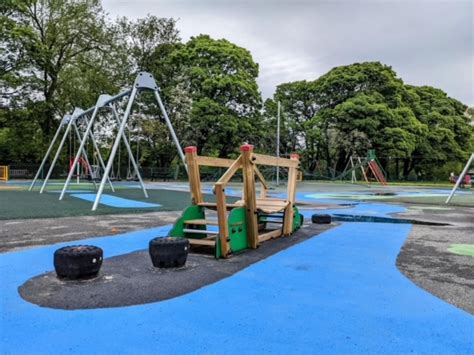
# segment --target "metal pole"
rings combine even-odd
[[[40,190],[40,194],[42,194],[46,186],[52,172],[58,159],[63,146],[70,130],[73,120],[71,117],[70,119],[62,139],[59,145],[48,172],[43,182],[43,184]]]
[[[84,134],[84,139],[81,141],[80,146],[76,154],[72,167],[71,167],[67,178],[60,195],[59,200],[63,200],[64,196],[69,184],[73,174],[75,167],[76,167],[80,157],[82,150],[83,150],[96,116],[99,108],[99,101],[95,106],[91,119],[88,124],[86,130]]]
[[[134,100],[138,89],[134,86],[129,99],[124,115],[123,119],[120,125],[118,133],[113,145],[101,183],[93,206],[92,211],[96,210],[100,201],[101,196],[106,182],[109,176],[109,174],[113,164],[115,155],[117,150],[120,143],[120,140],[124,133],[125,126],[131,111]],[[94,115],[90,122],[93,122]]]
[[[35,184],[38,178],[41,173],[44,166],[49,156],[56,141],[63,126],[63,120],[61,120],[61,122],[51,142],[39,168],[29,188],[29,191],[31,191]]]
[[[280,116],[281,104],[279,100],[278,102],[277,121],[277,128],[276,147],[276,155],[278,159],[280,156]],[[276,185],[279,186],[279,167],[277,164],[276,171]]]
[[[154,93],[165,120],[166,123],[170,132],[176,147],[178,151],[178,153],[187,171],[187,167],[184,153],[183,152],[178,139],[176,135],[173,127],[160,97],[158,90],[154,90]]]
[[[130,158],[130,160],[137,175],[140,184],[144,194],[146,198],[148,198],[148,194],[143,181],[136,162],[133,156],[133,153],[130,146],[128,141],[127,140],[126,135],[123,131],[122,137],[128,153]],[[115,105],[110,105],[112,109],[114,117],[119,125],[120,126],[121,125],[121,121],[116,110]]]
[[[470,167],[474,159],[474,153],[472,153],[469,160],[468,161],[462,172],[458,178],[458,179],[450,194],[447,199],[445,203],[449,205],[450,201],[454,195],[456,190],[457,190],[463,179]]]
[[[96,152],[98,157],[99,163],[102,168],[105,172],[105,164],[102,158],[99,148],[97,144],[94,136],[92,132],[93,131],[89,131],[90,135],[93,145],[94,149]],[[108,182],[108,183],[113,193],[114,191],[115,193],[115,189],[109,177]],[[92,174],[91,175],[92,181],[94,182],[94,186],[96,185],[94,180]],[[88,121],[86,116],[85,119],[86,124],[88,124]]]

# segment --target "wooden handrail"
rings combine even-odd
[[[220,158],[214,157],[200,156],[196,156],[196,162],[199,166],[220,167],[229,167],[233,164],[235,160],[231,159]]]
[[[277,166],[291,168],[298,168],[299,166],[299,161],[290,159],[273,157],[272,156],[257,154],[253,154],[252,160],[254,164],[260,165]]]
[[[254,165],[254,169],[255,173],[259,180],[262,185],[261,197],[263,198],[266,197],[268,189],[269,189],[268,183],[266,181],[263,175],[260,171],[256,165]]]
[[[239,158],[234,161],[233,162],[229,167],[228,169],[221,177],[216,183],[217,184],[222,184],[225,186],[235,174],[242,166],[242,158],[240,155]]]

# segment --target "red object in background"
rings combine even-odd
[[[466,174],[464,180],[464,181],[466,185],[470,185],[471,183],[471,176],[468,174]]]
[[[86,175],[89,174],[88,167],[88,166],[85,159],[82,157],[80,157],[78,161],[77,165],[82,167],[85,171],[84,171]],[[69,166],[69,171],[71,170],[74,162],[75,157],[70,157]]]

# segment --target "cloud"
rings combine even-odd
[[[472,1],[404,1],[270,1],[216,0],[198,1],[126,0],[103,0],[103,7],[113,16],[142,17],[149,13],[158,16],[179,18],[178,26],[183,40],[204,32],[215,38],[225,38],[249,50],[260,67],[259,85],[265,98],[272,96],[276,85],[285,82],[299,80],[313,80],[336,66],[365,61],[380,61],[391,66],[405,82],[416,85],[430,85],[441,88],[451,96],[474,107],[474,21]]]

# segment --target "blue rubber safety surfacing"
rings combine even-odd
[[[474,317],[440,300],[419,288],[401,274],[395,266],[396,257],[411,227],[407,225],[345,223],[340,226],[261,261],[224,280],[175,299],[152,304],[112,309],[69,311],[47,309],[30,304],[20,298],[16,288],[32,276],[52,269],[52,253],[64,244],[2,254],[0,260],[1,308],[1,341],[3,353],[158,353],[406,353],[410,352],[431,354],[442,353],[473,354]],[[169,226],[106,238],[98,238],[87,242],[104,248],[106,258],[146,247],[152,237],[166,235]],[[372,212],[378,207],[357,205],[350,213]],[[384,206],[381,214],[393,213],[397,206]]]
[[[102,194],[100,201],[100,204],[106,205],[111,207],[124,208],[152,208],[161,207],[160,204],[144,202],[140,201],[132,200],[114,196],[106,194]],[[70,195],[72,196],[87,201],[94,202],[96,197],[96,193],[74,193]]]

